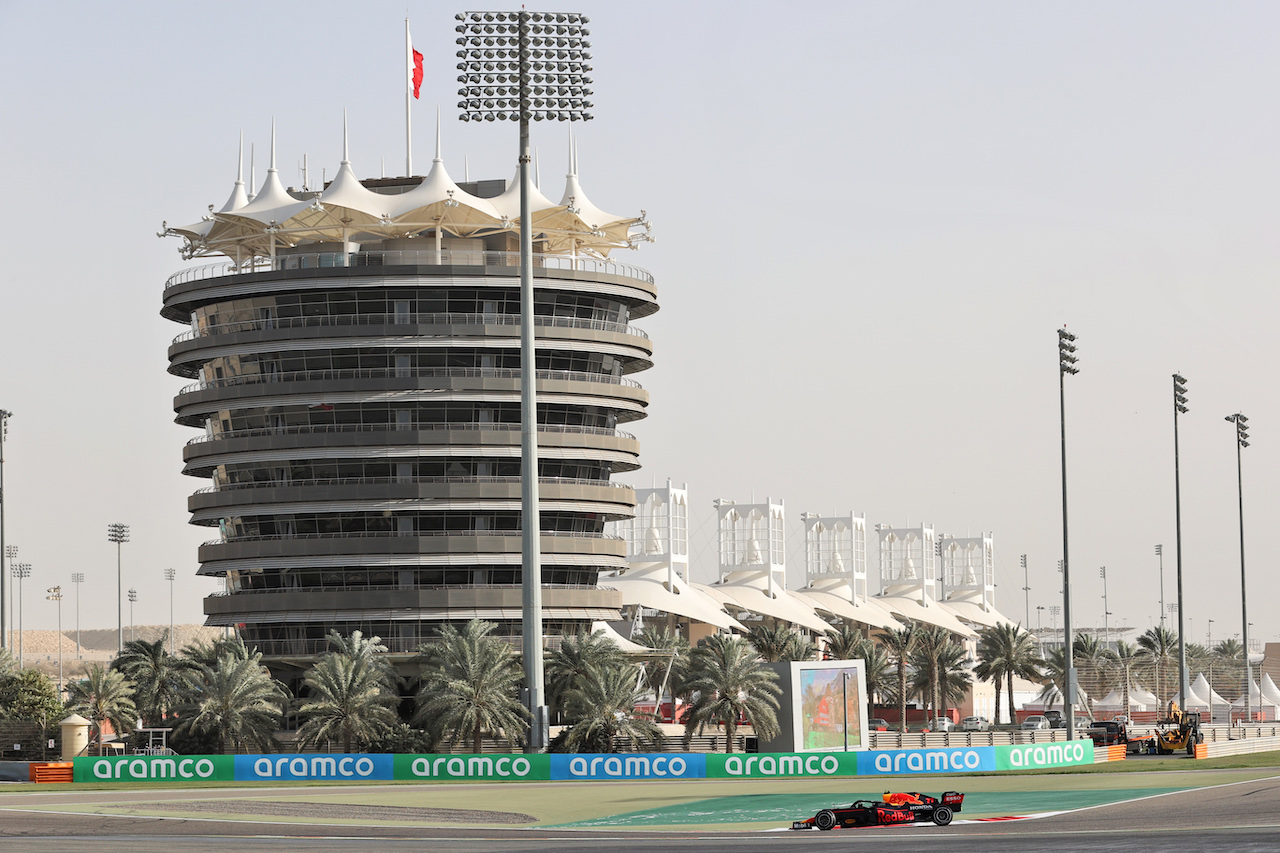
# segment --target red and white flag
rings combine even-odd
[[[410,47],[411,52],[412,62],[411,77],[413,98],[419,99],[420,95],[420,87],[424,76],[423,65],[423,54]]]

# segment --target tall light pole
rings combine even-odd
[[[12,572],[18,553],[18,547],[14,545],[6,545],[3,552],[9,561],[10,572],[6,573],[0,568],[0,589],[8,583],[7,576]],[[7,630],[3,630],[4,638],[0,648],[11,648],[12,640],[8,635],[12,630],[15,624],[13,617],[14,611],[13,598],[11,594],[8,598],[8,617]],[[3,617],[3,606],[0,604],[0,622]]]
[[[170,616],[169,625],[170,655],[174,654],[173,605],[174,598],[173,596],[174,582],[176,575],[174,568],[165,568],[164,573],[165,579],[169,582],[170,588]]]
[[[1037,613],[1037,628],[1036,630],[1039,641],[1040,651],[1042,658],[1044,654],[1044,643],[1042,631],[1042,620],[1043,612],[1046,608],[1042,605],[1037,605],[1036,609]]]
[[[80,586],[84,581],[85,577],[83,573],[76,572],[71,575],[71,580],[76,586],[76,629],[77,659],[82,658],[80,631],[80,620],[79,616],[80,610],[79,606],[80,600]]]
[[[1064,654],[1066,695],[1064,699],[1067,740],[1074,740],[1074,704],[1076,696],[1076,676],[1073,664],[1070,575],[1069,554],[1066,446],[1065,417],[1065,376],[1078,374],[1075,336],[1064,329],[1058,329],[1061,447],[1063,539],[1063,578]]]
[[[47,600],[51,600],[57,602],[58,620],[58,643],[59,675],[58,684],[60,694],[64,686],[63,671],[63,642],[61,612],[61,604],[63,597],[61,587],[62,586],[58,585],[47,589]]]
[[[1104,590],[1103,594],[1104,604],[1104,647],[1109,647],[1109,615],[1110,615],[1107,591],[1107,580],[1106,567],[1102,566],[1099,570],[1100,576],[1103,582]]]
[[[23,603],[22,599],[23,579],[30,576],[32,566],[28,563],[19,563],[11,566],[12,576],[18,580],[18,627],[19,661],[20,669],[25,667],[23,623]]]
[[[1249,626],[1247,607],[1243,510],[1243,498],[1241,450],[1249,446],[1247,426],[1248,418],[1240,412],[1226,417],[1225,420],[1235,423],[1236,433],[1239,525],[1240,531],[1241,599],[1243,632],[1242,639],[1246,678],[1245,693],[1245,722],[1251,721],[1251,691],[1253,685],[1251,663],[1249,659]]]
[[[134,627],[134,605],[138,600],[136,588],[130,588],[128,591],[128,598],[130,605],[130,617],[131,639],[131,643],[136,640],[136,635]]]
[[[1155,553],[1159,559],[1160,591],[1160,627],[1164,628],[1165,612],[1166,609],[1164,596],[1163,575],[1163,568],[1162,545],[1157,543],[1154,547]]]
[[[519,121],[521,325],[522,542],[522,624],[526,701],[532,720],[528,748],[529,752],[544,752],[548,742],[548,715],[543,701],[544,689],[536,389],[536,366],[533,319],[532,242],[529,120],[575,121],[591,119],[589,47],[586,16],[574,13],[543,13],[524,11],[470,12],[457,14],[459,90],[462,121]]]
[[[1029,593],[1030,590],[1028,572],[1027,555],[1023,553],[1020,558],[1021,566],[1024,571],[1024,610],[1028,628],[1030,624],[1030,616]]]
[[[121,561],[121,548],[122,544],[129,541],[129,526],[122,523],[110,523],[108,527],[108,541],[117,544],[117,588],[118,610],[118,654],[123,652],[123,595]]]
[[[16,552],[16,547],[11,551],[5,544],[5,494],[3,484],[4,458],[4,446],[7,435],[7,422],[13,413],[4,409],[0,409],[0,553],[8,557],[11,565]],[[9,599],[9,625],[5,620],[5,602],[9,597],[6,590],[9,585],[4,573],[0,570],[0,649],[8,648],[10,644],[8,634],[11,629],[12,615],[12,603]]]
[[[1186,648],[1184,624],[1185,607],[1183,605],[1183,574],[1180,517],[1180,478],[1178,428],[1180,415],[1188,413],[1186,379],[1176,372],[1172,375],[1173,385],[1173,406],[1175,469],[1175,525],[1176,547],[1176,589],[1178,609],[1179,680],[1181,704],[1185,707],[1189,696],[1189,683],[1186,659]]]

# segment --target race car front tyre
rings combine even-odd
[[[824,831],[832,830],[836,826],[837,820],[835,813],[831,810],[825,809],[820,811],[815,815],[814,822],[818,829]]]
[[[934,823],[939,826],[947,826],[952,822],[953,816],[952,810],[945,806],[939,806],[934,810],[933,817]]]

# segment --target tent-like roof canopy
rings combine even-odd
[[[599,587],[616,589],[621,593],[624,605],[636,605],[682,616],[723,629],[747,630],[743,625],[723,610],[720,602],[697,587],[686,583],[677,574],[674,589],[668,589],[666,582],[667,569],[662,566],[652,567],[632,567],[613,577],[602,577],[599,581]]]
[[[792,592],[794,596],[818,610],[826,612],[838,617],[877,628],[898,628],[903,625],[894,617],[893,613],[872,600],[849,596],[849,586],[839,579],[817,580],[805,588]]]
[[[922,593],[917,583],[895,585],[879,595],[870,597],[869,601],[911,620],[941,627],[964,638],[971,639],[977,636],[971,628],[959,619],[954,611],[925,594],[922,602]]]
[[[981,627],[993,627],[999,623],[1017,624],[993,607],[984,607],[981,597],[981,593],[976,591],[966,591],[947,598],[944,605],[962,619],[968,622]]]
[[[737,610],[760,614],[822,633],[831,627],[810,605],[783,589],[775,587],[772,593],[767,589],[767,580],[762,572],[734,572],[719,582],[707,585],[698,584],[694,585],[723,603],[730,612]]]
[[[363,185],[350,164],[344,118],[343,158],[334,179],[321,192],[290,192],[281,183],[276,164],[273,122],[270,169],[260,191],[250,198],[244,191],[242,154],[236,183],[226,204],[193,225],[170,227],[166,222],[160,235],[183,238],[182,254],[188,258],[223,255],[240,262],[272,254],[278,249],[332,242],[370,242],[426,234],[447,234],[459,237],[477,237],[520,228],[520,182],[514,181],[501,196],[487,200],[466,192],[449,177],[442,158],[439,126],[435,157],[428,175],[406,192],[382,193]],[[615,249],[632,248],[651,239],[646,216],[627,217],[608,213],[593,205],[583,192],[577,172],[577,157],[571,141],[570,168],[561,202],[554,203],[534,187],[530,195],[530,220],[540,252],[550,254],[585,254],[603,258]]]

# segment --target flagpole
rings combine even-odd
[[[406,99],[406,177],[412,177],[411,109],[412,89],[413,67],[414,68],[408,16],[405,21]]]

